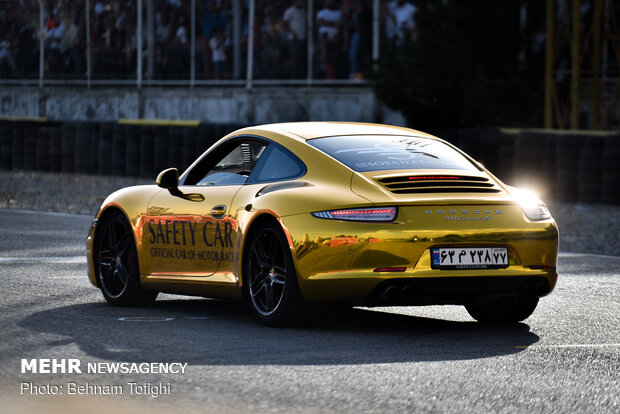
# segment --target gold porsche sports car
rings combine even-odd
[[[471,157],[439,138],[411,129],[371,124],[320,122],[274,124],[240,129],[218,140],[181,175],[175,168],[160,172],[155,185],[129,187],[113,193],[101,205],[87,237],[88,274],[91,281],[111,305],[137,305],[152,302],[160,292],[242,300],[268,325],[282,325],[297,322],[308,310],[334,302],[350,305],[375,306],[452,304],[463,305],[475,320],[487,322],[516,322],[531,316],[540,298],[552,292],[557,280],[558,229],[546,206],[534,194],[505,185]]]

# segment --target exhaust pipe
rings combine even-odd
[[[400,293],[398,288],[394,286],[390,286],[385,290],[384,294],[385,298],[389,301],[396,301],[399,297],[399,293]]]
[[[535,290],[536,296],[541,297],[547,294],[548,292],[548,287],[545,283],[541,282],[536,285],[536,289]]]
[[[532,282],[528,282],[530,283],[526,283],[523,287],[523,294],[526,296],[534,296],[537,292],[536,293],[537,286]]]
[[[401,293],[403,300],[407,301],[411,301],[413,299],[414,293],[414,288],[411,286],[407,286],[402,289]]]

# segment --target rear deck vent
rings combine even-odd
[[[381,178],[375,180],[392,192],[401,194],[422,193],[497,193],[501,191],[496,185],[487,178],[474,176],[448,175],[406,175],[400,176]]]

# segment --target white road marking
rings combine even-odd
[[[171,321],[175,319],[174,317],[155,317],[147,316],[139,317],[141,316],[136,316],[134,317],[122,317],[117,319],[120,321],[143,322],[152,322]]]
[[[118,321],[141,322],[162,322],[176,320],[190,320],[194,321],[201,320],[230,320],[234,319],[238,320],[247,319],[251,319],[251,317],[229,317],[231,318],[223,317],[194,316],[168,317],[146,316],[133,316],[128,317],[122,317],[118,318]]]
[[[545,345],[532,345],[514,346],[514,348],[523,349],[541,348],[539,349],[547,348],[551,349],[554,348],[588,348],[611,347],[620,347],[620,343],[607,343],[605,344],[567,344]]]
[[[558,255],[560,257],[570,258],[573,257],[595,257],[599,258],[616,259],[620,259],[620,256],[601,255],[597,254],[581,253],[563,252],[559,252]]]
[[[0,264],[61,264],[86,263],[86,256],[60,256],[58,257],[0,257]]]

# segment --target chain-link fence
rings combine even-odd
[[[0,82],[7,84],[79,84],[96,85],[119,84],[154,85],[246,84],[300,84],[325,83],[354,84],[365,83],[373,63],[377,61],[381,47],[398,42],[398,37],[412,31],[415,7],[407,2],[376,0],[31,0],[0,0]]]

